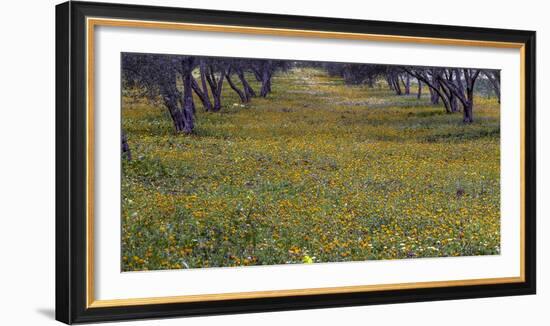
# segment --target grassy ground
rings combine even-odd
[[[250,104],[242,107],[227,86],[222,113],[205,113],[198,106],[196,134],[189,136],[175,136],[164,108],[125,98],[123,106],[123,127],[127,133],[133,157],[131,161],[123,160],[122,197],[122,267],[124,271],[251,265],[498,254],[500,241],[499,140],[499,107],[495,100],[477,98],[473,125],[463,126],[460,114],[445,114],[442,107],[429,105],[426,93],[419,101],[414,95],[397,97],[381,86],[371,89],[362,86],[346,87],[340,79],[328,77],[321,71],[302,69],[279,74],[274,78],[273,92],[268,99],[255,98]]]

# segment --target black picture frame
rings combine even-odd
[[[56,319],[67,324],[91,322],[168,317],[259,312],[379,304],[502,296],[536,294],[536,220],[535,111],[536,100],[535,85],[535,31],[528,31],[404,23],[236,12],[131,5],[78,2],[73,1],[56,5]],[[509,283],[345,293],[197,302],[136,305],[114,307],[88,308],[86,295],[86,239],[87,235],[86,222],[87,199],[86,194],[86,88],[86,17],[107,17],[121,19],[144,20],[307,30],[485,41],[523,43],[525,53],[525,177],[525,222],[524,261],[525,277],[523,282]]]

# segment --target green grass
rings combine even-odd
[[[498,254],[500,246],[500,195],[499,104],[493,99],[477,98],[473,125],[463,125],[461,114],[445,114],[443,107],[429,105],[428,93],[418,100],[415,95],[397,97],[381,84],[372,89],[361,86],[344,86],[340,79],[326,76],[321,70],[301,69],[278,74],[274,77],[272,94],[267,98],[254,98],[251,103],[241,107],[235,94],[225,84],[224,107],[220,113],[205,113],[198,105],[195,134],[189,136],[175,135],[164,108],[125,98],[123,105],[123,127],[127,134],[133,157],[131,161],[123,160],[122,197],[122,266],[124,271],[206,267],[409,258]]]

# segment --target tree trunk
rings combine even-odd
[[[466,88],[467,101],[465,101],[464,110],[464,115],[463,122],[468,124],[473,122],[473,110],[474,102],[473,85],[468,85],[467,90]]]
[[[449,100],[450,110],[452,113],[458,112],[458,100],[456,96],[451,92],[450,92],[449,96]]]
[[[431,95],[431,103],[434,105],[440,104],[439,103],[440,96],[438,92],[434,90],[432,90],[430,91]],[[435,87],[440,87],[439,82],[435,81]]]
[[[395,75],[391,77],[392,81],[394,85],[394,89],[396,93],[398,96],[402,95],[402,90],[400,85],[399,78],[397,75]]]
[[[463,107],[463,122],[467,124],[472,123],[473,121],[473,103],[468,103],[467,105]]]
[[[221,91],[220,93],[216,93],[213,95],[214,99],[214,103],[212,111],[216,112],[220,111],[221,107]]]
[[[165,89],[163,89],[163,95],[164,103],[168,110],[172,120],[174,128],[177,133],[183,131],[185,123],[183,120],[183,117],[180,110],[178,106],[178,100],[176,94],[172,93]]]
[[[220,77],[217,79],[213,68],[210,66],[206,75],[206,79],[210,87],[214,101],[214,105],[213,106],[212,111],[216,112],[221,109],[221,98],[224,76],[224,72],[220,72]]]
[[[403,83],[404,85],[405,91],[405,95],[410,95],[410,76],[407,74],[405,79]]]
[[[388,85],[389,89],[395,91],[395,87],[394,87],[392,79],[390,75],[388,74],[387,73],[385,78]]]
[[[212,104],[210,100],[207,84],[206,77],[206,64],[203,59],[202,61],[201,59],[200,66],[200,75],[201,81],[202,91],[204,95],[203,105],[205,109],[205,111],[209,111],[212,110]]]
[[[259,70],[255,68],[252,69],[252,70],[257,81],[260,82],[262,81],[262,72]]]
[[[218,81],[216,89],[217,91],[215,97],[214,111],[219,111],[221,108],[221,98],[223,85],[223,81],[224,79],[222,74],[218,80]]]
[[[261,97],[266,97],[267,95],[271,90],[271,62],[272,61],[268,60],[263,64],[262,75],[262,84],[260,94]]]
[[[238,77],[242,84],[244,89],[244,91],[248,99],[249,99],[256,96],[256,94],[254,90],[250,85],[246,79],[242,70],[243,69],[238,69],[237,72]]]
[[[457,102],[456,101],[456,96],[454,96],[453,92],[449,89],[447,84],[441,83],[439,83],[439,90],[442,94],[438,94],[440,99],[444,102],[445,110],[446,108],[446,113],[451,113],[455,112],[457,108],[456,107]]]
[[[500,74],[499,74],[492,72],[486,72],[485,74],[489,80],[492,86],[493,86],[493,90],[497,98],[499,104],[501,100],[500,85]]]
[[[202,103],[205,111],[210,111],[211,109],[211,103],[209,97],[207,97],[207,92],[206,95],[200,87],[197,81],[193,78],[192,83],[192,87],[196,95],[198,96]]]
[[[173,122],[176,132],[179,133],[183,131],[185,127],[185,123],[184,121],[182,112],[176,107],[175,107],[172,112],[173,112],[173,117],[172,115],[173,121]]]
[[[440,98],[443,102],[443,103],[446,113],[452,113],[451,103],[450,102],[448,97],[441,95],[438,93],[437,92],[438,98],[438,102]],[[444,94],[445,94],[445,92],[441,93]]]
[[[181,95],[177,87],[177,80],[175,71],[172,71],[165,74],[161,80],[161,82],[159,85],[159,90],[165,106],[168,110],[172,120],[175,131],[178,133],[182,131],[185,124],[180,110],[179,103],[181,100]]]
[[[231,75],[231,70],[229,70],[229,71],[225,73],[225,77],[228,82],[230,86],[238,95],[242,104],[248,102],[248,99],[243,91],[240,90],[233,82],[230,75]]]
[[[192,61],[195,59],[186,59],[190,61],[187,64],[187,68],[185,72],[183,83],[184,88],[183,101],[183,112],[182,112],[184,124],[182,131],[187,134],[191,133],[194,128],[194,116],[195,108],[193,98],[192,82],[193,78],[192,73]]]
[[[471,123],[474,121],[473,117],[474,97],[474,93],[475,83],[481,71],[482,70],[470,69],[463,69],[463,71],[466,83],[466,99],[467,105],[464,109],[469,112],[465,113],[464,120],[465,123]]]
[[[122,138],[122,154],[126,154],[126,158],[130,161],[132,158],[132,157],[126,134],[124,131],[123,129],[121,134]]]
[[[386,73],[386,83],[388,83],[388,88],[392,90],[393,91],[395,90],[393,86],[393,82],[389,73]]]

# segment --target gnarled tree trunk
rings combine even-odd
[[[271,60],[267,60],[263,63],[262,67],[261,78],[262,87],[261,85],[260,96],[262,97],[266,97],[267,95],[271,90],[271,79],[272,75],[271,68]]]
[[[173,88],[166,85],[161,85],[161,92],[163,99],[165,105],[169,112],[175,131],[178,133],[184,131],[185,123],[178,104],[178,92],[170,89]]]
[[[500,102],[501,97],[500,86],[500,72],[498,71],[484,71],[485,76],[488,78],[492,86],[498,101],[499,104]]]
[[[475,69],[462,69],[463,79],[459,69],[454,69],[453,72],[455,77],[450,79],[441,78],[440,80],[442,84],[444,84],[446,88],[456,96],[461,103],[463,108],[463,122],[467,124],[474,122],[473,116],[474,98],[474,86],[481,70]]]
[[[239,88],[232,80],[231,78],[232,70],[230,67],[225,73],[225,77],[228,82],[228,83],[233,90],[237,93],[240,99],[241,103],[245,103],[248,102],[248,99],[245,93],[241,90]]]
[[[123,156],[125,153],[127,160],[131,160],[132,158],[131,151],[128,143],[128,139],[124,130],[123,129],[121,134],[122,142],[122,146],[121,148]]]
[[[198,83],[194,82],[193,84],[193,88],[203,104],[205,111],[212,111],[212,104],[210,100],[206,77],[207,71],[206,63],[204,60],[200,60],[199,69],[200,73],[201,85],[202,89],[198,87]]]
[[[224,75],[223,71],[220,72],[219,79],[216,75],[213,67],[210,66],[206,75],[206,79],[209,85],[214,99],[214,103],[212,111],[216,112],[221,109],[221,97],[223,85]]]
[[[407,73],[404,80],[403,80],[402,76],[401,79],[402,81],[405,89],[404,94],[406,95],[410,95],[410,77]]]
[[[192,83],[194,79],[192,75],[193,65],[194,58],[188,58],[182,63],[183,67],[183,84],[184,88],[183,99],[183,108],[182,113],[184,122],[183,131],[184,133],[188,134],[192,132],[194,128],[194,117],[195,107],[193,97]]]
[[[245,93],[248,99],[249,99],[256,96],[256,94],[254,90],[250,85],[246,79],[244,75],[244,74],[243,70],[239,68],[238,70],[237,68],[237,75],[243,86],[244,90]]]

